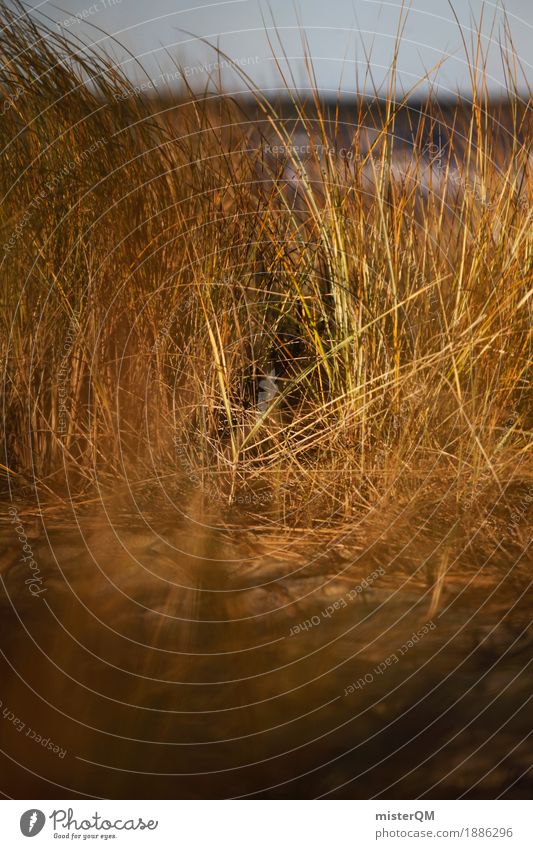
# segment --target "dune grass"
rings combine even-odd
[[[6,489],[32,487],[61,498],[84,498],[97,487],[123,484],[176,498],[186,490],[224,506],[243,489],[262,493],[296,524],[335,515],[342,519],[406,499],[447,500],[459,510],[488,509],[512,486],[527,487],[531,479],[531,291],[533,251],[530,111],[518,91],[511,52],[505,53],[510,86],[503,119],[488,97],[479,42],[471,55],[472,99],[445,114],[432,95],[421,106],[407,144],[398,129],[406,104],[393,94],[394,67],[389,96],[378,100],[371,90],[354,94],[349,103],[351,126],[346,126],[346,107],[320,102],[309,62],[310,91],[299,97],[288,84],[283,109],[268,102],[241,70],[251,92],[247,100],[189,92],[177,106],[137,92],[110,60],[4,6],[0,14],[2,193],[0,357],[2,376],[2,474]],[[442,147],[430,142],[438,128],[444,129]]]

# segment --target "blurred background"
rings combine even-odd
[[[300,0],[294,3],[283,0],[224,0],[217,2],[182,0],[66,0],[62,3],[30,1],[36,14],[52,18],[56,26],[110,53],[136,84],[148,86],[160,95],[179,93],[182,80],[175,63],[182,65],[189,85],[196,91],[208,90],[221,81],[227,91],[242,91],[245,85],[229,62],[221,61],[213,48],[220,48],[257,85],[273,94],[283,85],[282,72],[288,84],[303,90],[310,83],[303,56],[307,47],[313,58],[315,78],[325,97],[335,97],[339,88],[346,97],[358,89],[383,93],[394,54],[399,23],[403,16],[403,33],[398,55],[397,90],[418,97],[427,93],[429,82],[420,85],[420,78],[427,74],[436,96],[445,100],[459,91],[467,97],[471,87],[464,43],[472,54],[476,50],[475,33],[479,28],[483,35],[482,48],[488,52],[487,72],[491,95],[496,99],[506,91],[505,74],[501,60],[502,43],[511,39],[522,66],[516,69],[521,93],[528,91],[532,80],[533,6],[530,0],[508,0],[505,4],[476,0],[456,2],[453,6],[443,0],[415,0],[407,7],[394,0]],[[370,62],[371,75],[364,79]]]

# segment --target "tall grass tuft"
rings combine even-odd
[[[512,59],[506,58],[510,86],[505,104],[493,105],[488,97],[479,49],[471,61],[472,99],[443,106],[430,95],[413,108],[394,94],[393,77],[385,100],[368,91],[325,105],[320,99],[308,59],[310,96],[300,96],[289,86],[281,106],[268,101],[243,72],[251,96],[237,102],[219,92],[198,97],[190,90],[178,104],[141,95],[109,59],[33,21],[21,8],[1,8],[0,17],[1,177],[1,264],[2,474],[7,487],[32,485],[61,497],[86,497],[95,487],[125,482],[176,496],[184,487],[224,504],[242,487],[267,487],[280,519],[298,523],[335,515],[343,520],[376,507],[415,498],[430,504],[443,499],[466,513],[481,502],[486,510],[514,483],[530,480],[532,228],[531,111],[518,92]]]

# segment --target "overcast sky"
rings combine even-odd
[[[276,89],[282,82],[273,57],[286,53],[297,85],[304,88],[307,80],[303,61],[302,27],[306,33],[319,87],[325,92],[336,92],[340,85],[347,96],[363,78],[368,54],[375,83],[380,88],[390,66],[401,5],[395,0],[299,0],[293,3],[289,0],[225,0],[221,3],[196,0],[64,0],[57,2],[31,0],[31,5],[55,19],[66,30],[103,45],[137,83],[143,74],[126,52],[95,27],[103,29],[132,51],[160,89],[176,86],[171,56],[184,66],[189,82],[197,89],[205,87],[210,72],[216,72],[216,54],[198,39],[206,39],[223,50],[262,88]],[[447,0],[412,0],[398,59],[399,83],[403,90],[411,89],[424,73],[446,59],[439,71],[431,73],[441,97],[458,89],[468,95],[469,79],[459,30]],[[454,6],[467,39],[472,38],[474,23],[482,18],[483,45],[490,48],[488,70],[492,93],[499,94],[504,83],[499,44],[503,31],[502,3],[456,0]],[[514,44],[530,85],[533,81],[533,0],[507,0],[505,6]],[[243,87],[230,67],[221,67],[222,79],[227,91]]]

